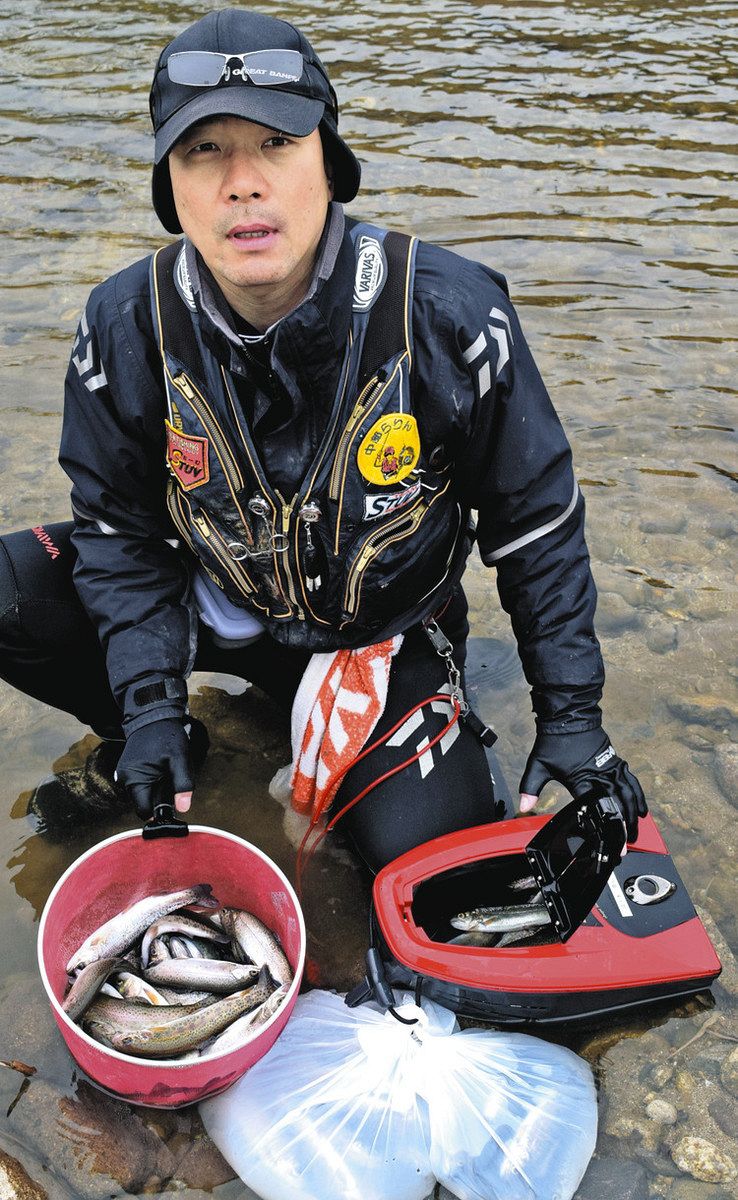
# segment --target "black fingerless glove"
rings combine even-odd
[[[173,803],[174,793],[191,791],[194,784],[194,773],[204,760],[210,742],[204,724],[187,717],[181,718],[167,718],[141,726],[129,735],[118,764],[115,778],[127,788],[140,819],[147,820],[152,816],[154,805],[165,799]]]
[[[628,843],[637,838],[638,818],[647,814],[647,807],[641,786],[626,762],[615,753],[604,730],[598,728],[593,730],[563,734],[538,733],[520,782],[520,792],[537,796],[548,781],[555,780],[564,785],[577,800],[583,797],[594,787],[605,785],[606,791],[619,803],[626,826]]]

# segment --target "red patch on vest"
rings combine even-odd
[[[209,481],[208,438],[182,434],[166,421],[167,443],[167,462],[184,490],[191,490]]]

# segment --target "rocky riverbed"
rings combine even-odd
[[[655,1006],[587,1028],[543,1033],[569,1045],[593,1065],[599,1086],[600,1130],[596,1153],[576,1200],[727,1200],[735,1193],[738,1158],[738,967],[711,910],[730,923],[720,889],[699,873],[692,878],[690,855],[676,862],[688,883],[723,964],[723,973],[711,992],[679,1004]],[[28,1078],[7,1067],[0,1068],[1,1103],[6,1114],[0,1135],[0,1196],[39,1200],[182,1194],[187,1199],[250,1200],[251,1195],[207,1138],[195,1109],[174,1112],[132,1107],[106,1094],[83,1078],[65,1050],[28,952],[4,976],[0,997],[1,1057],[36,1068]],[[234,680],[202,676],[192,710],[207,723],[214,743],[198,784],[197,820],[251,836],[291,875],[301,822],[268,796],[269,780],[289,754],[285,716],[253,688],[239,693]],[[362,975],[368,886],[344,848],[336,841],[318,856],[308,875],[304,903],[308,927],[308,983],[344,989]],[[25,913],[39,912],[55,876],[89,845],[130,824],[126,818],[52,840],[33,831],[34,819],[23,816],[28,791],[17,795],[14,813],[21,836],[10,863],[20,920],[29,951],[35,931]],[[473,642],[470,673],[487,716],[497,710],[505,760],[514,761],[515,746],[526,741],[525,719],[511,702],[523,686],[499,627],[497,637]],[[82,765],[96,740],[87,734],[53,764],[59,770]],[[19,738],[31,702],[13,701]],[[727,868],[712,832],[713,866]],[[657,815],[663,829],[672,817]],[[694,751],[702,764],[705,750]]]

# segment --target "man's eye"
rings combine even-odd
[[[290,141],[286,136],[279,134],[270,138],[265,142],[265,146],[270,147],[280,147],[289,145]]]
[[[214,142],[206,141],[194,144],[187,153],[196,155],[213,152],[217,151],[218,147]]]

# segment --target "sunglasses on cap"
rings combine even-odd
[[[223,80],[227,83],[235,76],[256,86],[273,87],[300,80],[304,70],[303,57],[299,51],[274,49],[230,54],[206,51],[185,51],[172,54],[165,65],[172,83],[195,87],[205,87],[216,86]],[[233,65],[235,60],[240,61],[241,66]]]

